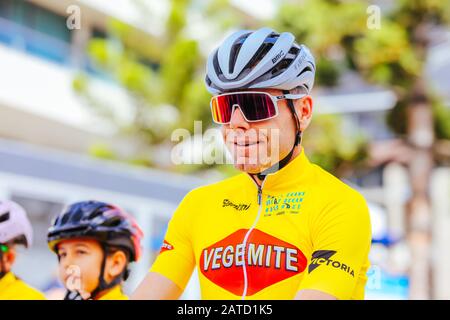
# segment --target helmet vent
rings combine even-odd
[[[68,213],[66,213],[62,218],[60,222],[60,224],[64,225],[65,224],[67,223],[70,217],[70,214]]]
[[[250,34],[245,34],[237,39],[231,49],[231,52],[229,58],[229,73],[233,73],[234,71],[235,64],[241,48],[243,43],[246,40],[249,35]]]
[[[71,221],[74,222],[79,222],[81,219],[83,215],[83,212],[79,211],[77,211],[72,217]]]
[[[308,71],[312,72],[312,69],[309,67],[307,67],[303,69],[297,76],[297,77],[304,73]]]
[[[101,216],[103,214],[103,210],[101,210],[101,208],[98,209],[92,212],[90,216],[89,215],[89,220],[92,220],[99,216]]]
[[[220,75],[224,74],[223,73],[220,67],[218,60],[218,52],[216,52],[214,56],[213,61],[214,69],[217,70],[217,74]]]
[[[10,212],[7,212],[1,215],[0,216],[0,223],[2,223],[9,220],[10,218]]]
[[[102,226],[112,227],[116,227],[120,225],[122,221],[122,219],[120,217],[116,216],[113,217],[107,220],[103,223],[102,222]]]
[[[270,43],[264,42],[258,50],[256,54],[254,55],[243,69],[243,70],[250,69],[251,69],[257,65],[259,61],[261,61],[264,57],[270,50],[273,46],[273,43]]]
[[[295,59],[283,59],[282,61],[278,63],[278,65],[274,67],[271,71],[272,75],[272,77],[274,77],[280,74],[286,70],[291,64],[294,60]]]

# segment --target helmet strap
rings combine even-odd
[[[260,181],[263,181],[267,175],[276,172],[280,170],[287,165],[290,161],[294,152],[296,147],[301,143],[302,133],[300,128],[300,122],[297,114],[295,108],[293,101],[291,99],[287,99],[287,104],[290,110],[295,122],[296,127],[296,131],[294,144],[287,156],[286,156],[281,160],[270,167],[257,174],[256,175]],[[289,94],[289,90],[283,90],[283,94]]]
[[[84,299],[78,291],[71,291],[67,290],[66,294],[63,300],[84,300]]]
[[[106,290],[110,289],[120,284],[125,275],[127,275],[128,271],[126,267],[124,269],[121,274],[114,278],[111,282],[107,283],[104,278],[105,269],[107,256],[108,252],[108,247],[106,244],[102,243],[103,255],[99,278],[99,283],[97,287],[91,292],[91,298],[94,299],[102,292]]]

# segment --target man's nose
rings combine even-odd
[[[239,106],[238,105],[234,105],[236,106],[233,106],[233,109],[230,121],[230,128],[243,128],[248,129],[250,125],[249,124],[245,119],[245,118]]]

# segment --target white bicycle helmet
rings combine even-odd
[[[242,89],[263,88],[271,88],[285,90],[291,90],[295,88],[303,88],[308,95],[314,85],[315,65],[314,58],[306,46],[295,43],[295,36],[288,32],[284,32],[280,34],[269,28],[262,28],[256,31],[248,30],[241,30],[234,33],[225,39],[221,45],[210,54],[207,63],[207,69],[205,81],[209,93],[215,94]]]
[[[10,243],[21,244],[28,248],[32,243],[32,227],[30,222],[27,217],[25,210],[21,206],[16,203],[12,201],[0,201],[0,243],[3,244]]]

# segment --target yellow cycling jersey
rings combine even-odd
[[[150,271],[159,273],[171,280],[184,290],[195,266],[198,270],[202,299],[293,299],[298,291],[305,289],[317,290],[330,294],[339,299],[363,299],[367,271],[370,265],[368,258],[371,240],[370,220],[367,205],[362,195],[316,165],[310,163],[303,151],[280,171],[267,176],[260,188],[251,177],[244,173],[217,183],[193,190],[183,200],[172,217],[160,252]]]
[[[105,294],[98,299],[99,300],[128,300],[128,296],[125,295],[122,291],[122,289],[120,285],[118,285],[110,290]]]
[[[0,280],[0,300],[45,300],[45,297],[42,293],[26,284],[26,283],[16,277],[12,272],[7,272]]]

